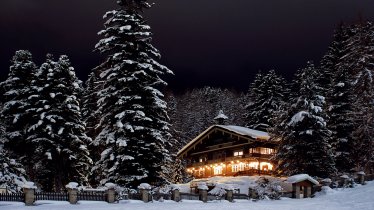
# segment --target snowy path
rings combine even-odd
[[[331,210],[374,210],[374,182],[370,182],[366,185],[350,189],[337,190],[329,191],[327,194],[321,195],[311,199],[302,199],[298,200],[294,199],[283,199],[279,201],[265,201],[253,202],[244,200],[240,200],[234,203],[230,203],[226,201],[205,203],[197,201],[185,201],[178,203],[171,201],[148,203],[143,203],[139,201],[124,201],[118,204],[109,204],[102,202],[81,202],[77,205],[71,205],[66,202],[39,201],[36,206],[29,207],[25,207],[23,203],[7,202],[0,202],[0,210],[146,210],[150,209],[155,210],[215,210],[224,209],[247,210]]]

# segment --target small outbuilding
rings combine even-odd
[[[300,199],[301,198],[307,198],[312,196],[312,187],[316,185],[319,185],[319,182],[311,177],[307,174],[299,174],[290,177],[285,181],[291,184],[292,184],[292,198]]]

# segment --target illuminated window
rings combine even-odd
[[[265,171],[272,170],[273,170],[273,165],[271,163],[265,162],[261,162],[260,165],[260,169]]]
[[[252,153],[267,154],[272,154],[276,151],[274,149],[268,148],[259,147],[257,148],[250,148],[249,152],[252,154]]]
[[[222,166],[215,166],[214,169],[214,175],[218,175],[222,174],[223,168]]]
[[[250,148],[250,152],[251,154],[254,153],[260,153],[260,148]]]
[[[232,172],[244,171],[245,169],[245,164],[244,163],[241,163],[237,164],[233,164],[232,167]]]
[[[258,167],[259,163],[257,162],[250,162],[248,165],[250,169],[258,169]]]
[[[242,156],[243,155],[243,151],[241,150],[237,151],[234,151],[234,154],[232,155],[237,156]]]
[[[204,174],[205,170],[201,168],[200,168],[198,172],[199,174],[199,176],[204,176],[205,172]]]

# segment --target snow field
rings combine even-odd
[[[324,191],[318,193],[315,198],[299,199],[282,198],[282,200],[262,200],[257,202],[253,202],[248,200],[237,200],[233,203],[225,201],[216,201],[205,203],[200,202],[202,201],[192,201],[184,200],[178,203],[173,201],[169,201],[148,203],[144,203],[141,201],[122,201],[117,204],[109,204],[102,202],[80,201],[78,205],[71,205],[67,202],[43,201],[38,201],[35,206],[27,207],[22,203],[16,202],[0,202],[0,209],[3,210],[145,210],[149,209],[156,210],[163,210],[167,209],[174,210],[211,210],[224,209],[247,210],[321,210],[374,210],[374,201],[373,197],[374,193],[374,183],[373,181],[363,186],[359,185],[355,188],[337,189],[324,188]]]

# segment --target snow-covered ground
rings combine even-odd
[[[302,210],[374,210],[374,182],[372,181],[366,185],[348,189],[329,190],[318,193],[315,198],[301,199],[294,199],[284,198],[281,200],[275,201],[267,200],[255,202],[244,200],[238,200],[234,203],[230,203],[226,201],[222,201],[203,203],[199,201],[183,201],[178,203],[171,201],[144,203],[140,201],[123,201],[117,204],[108,204],[104,202],[86,202],[82,201],[77,205],[71,205],[66,202],[38,201],[35,206],[27,207],[22,203],[12,202],[0,202],[0,209],[3,210],[85,210],[146,210],[150,209],[155,210],[163,210],[167,209],[172,210],[211,210],[224,209],[247,210]]]
[[[244,194],[248,194],[248,190],[250,186],[254,186],[257,184],[255,183],[259,178],[260,176],[240,176],[234,177],[216,176],[218,177],[214,177],[203,179],[196,179],[192,181],[198,182],[200,181],[205,182],[209,185],[210,183],[215,184],[222,184],[231,185],[237,187],[240,191],[240,193]],[[276,179],[280,181],[280,184],[285,192],[288,192],[292,190],[292,185],[288,183],[284,182],[287,178],[281,179],[269,176],[261,176],[261,177],[265,177],[269,179],[270,180],[274,180]],[[190,192],[190,183],[186,183],[188,184],[181,184],[179,185],[181,192]]]

